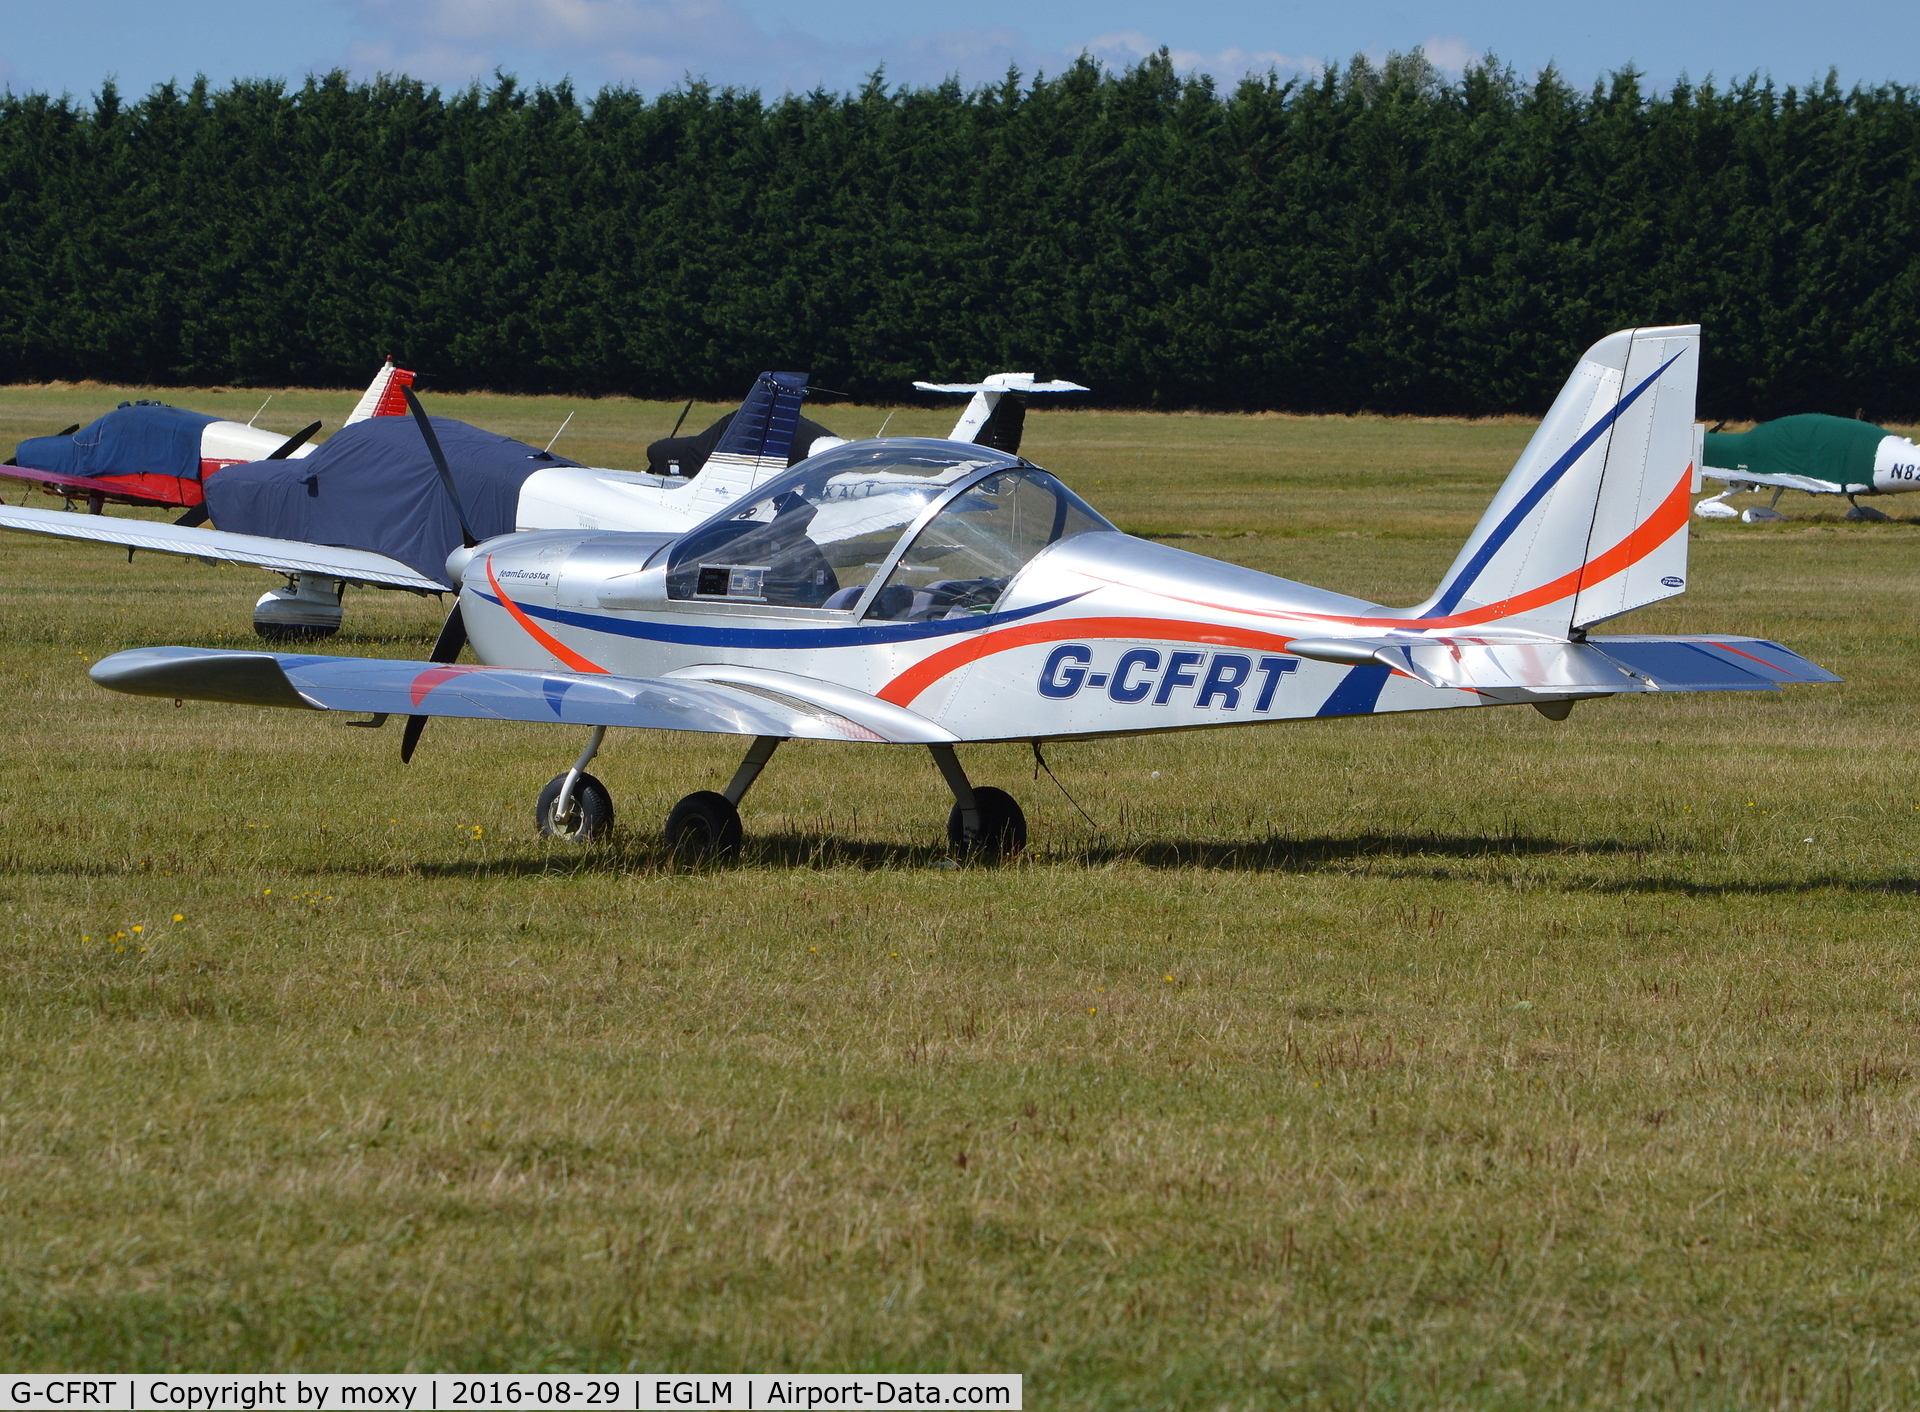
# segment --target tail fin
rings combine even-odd
[[[397,367],[389,356],[343,424],[349,425],[375,417],[409,415],[404,399],[404,390],[415,382],[416,373]]]
[[[762,372],[739,410],[731,418],[722,437],[688,489],[695,503],[717,506],[737,499],[768,479],[787,470],[789,454],[800,420],[800,408],[808,380],[808,373]]]
[[[1700,338],[1698,325],[1625,330],[1607,336],[1586,352],[1432,599],[1409,615],[1425,627],[1493,625],[1561,637],[1685,589],[1689,492],[1693,482],[1694,408]]]
[[[946,439],[980,445],[1012,454],[1017,453],[1023,435],[1025,411],[1029,395],[1088,391],[1086,387],[1069,382],[1036,380],[1031,373],[997,373],[976,384],[936,384],[915,381],[914,388],[929,392],[974,394]]]

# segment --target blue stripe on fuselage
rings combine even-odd
[[[1370,664],[1352,667],[1315,714],[1322,717],[1368,714],[1375,712],[1380,695],[1393,670],[1385,665]]]
[[[1429,616],[1444,616],[1452,611],[1487,565],[1541,500],[1619,416],[1682,355],[1676,354],[1618,402],[1568,449],[1526,493],[1490,536],[1455,580],[1446,587]]]
[[[742,628],[669,625],[538,606],[517,601],[515,605],[529,617],[603,633],[692,646],[757,649],[802,650],[907,642],[990,629],[1050,611],[1085,595],[1081,592],[1022,610],[959,619],[879,626],[803,628]],[[476,593],[479,598],[499,606],[500,600],[490,593]]]

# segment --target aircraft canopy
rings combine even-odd
[[[144,400],[120,403],[116,409],[70,435],[30,438],[20,443],[15,458],[19,466],[64,475],[98,478],[144,475],[159,475],[199,481],[203,427],[219,418]]]
[[[1705,436],[1704,464],[1715,469],[1772,476],[1798,476],[1829,482],[1846,489],[1867,489],[1873,485],[1876,450],[1889,433],[1871,423],[1821,414],[1800,414],[1765,422],[1744,433],[1710,433]]]
[[[765,487],[754,504],[698,527],[675,544],[668,559],[667,594],[675,599],[719,599],[849,611],[858,607],[879,571],[893,569],[867,608],[867,617],[912,622],[988,612],[1021,567],[1045,546],[1076,533],[1113,527],[1047,473],[1002,453],[945,442],[902,438],[853,444],[821,454]]]

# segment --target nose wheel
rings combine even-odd
[[[614,811],[610,793],[602,782],[591,774],[570,772],[551,779],[538,798],[535,810],[536,826],[541,835],[567,842],[586,843],[605,833],[613,823]],[[562,797],[570,778],[574,786],[563,803]]]
[[[605,833],[613,824],[614,812],[610,793],[601,781],[584,770],[595,757],[604,739],[606,726],[594,727],[590,740],[570,770],[550,781],[538,797],[535,808],[536,827],[541,835],[569,842],[586,843]]]

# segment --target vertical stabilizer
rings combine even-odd
[[[389,356],[342,425],[349,425],[376,417],[409,415],[404,398],[404,390],[414,384],[416,373],[397,367]]]
[[[943,393],[972,393],[970,400],[946,439],[1017,454],[1023,437],[1025,413],[1030,395],[1088,391],[1084,386],[1060,380],[1038,380],[1030,373],[995,373],[978,384],[936,384],[916,381],[912,386],[921,391]]]
[[[800,408],[806,389],[808,373],[768,372],[760,374],[747,398],[726,427],[724,435],[687,491],[694,501],[714,508],[742,497],[767,479],[788,469],[789,454],[800,420]]]
[[[1699,326],[1623,330],[1599,341],[1584,355],[1437,591],[1413,616],[1431,626],[1493,626],[1564,637],[1580,628],[1684,590]]]

